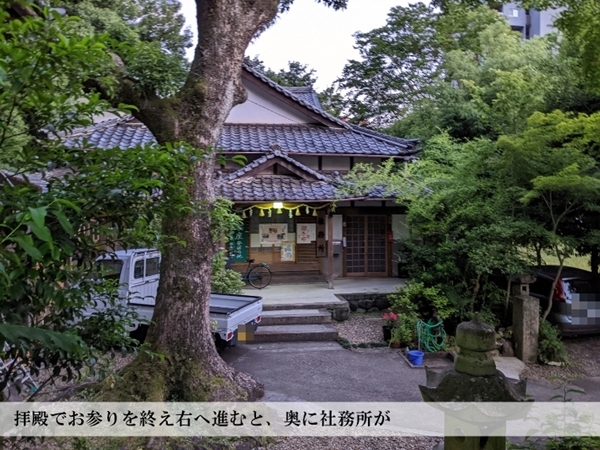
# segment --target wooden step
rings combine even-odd
[[[300,325],[281,325],[259,326],[257,330],[254,334],[254,339],[253,343],[282,342],[322,341],[334,341],[338,338],[338,334],[337,330],[333,324],[313,324],[311,325],[304,324]]]
[[[282,325],[311,324],[316,324],[331,323],[331,312],[321,309],[289,309],[287,310],[281,310],[263,311],[261,317],[261,326]]]
[[[286,273],[278,272],[280,273],[274,272],[272,275],[271,284],[275,285],[288,284],[304,284],[327,283],[325,275],[321,274],[317,271],[311,271],[309,272],[300,273],[298,272],[284,272]]]

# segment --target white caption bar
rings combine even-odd
[[[400,436],[404,435],[449,436],[600,436],[600,403],[543,403],[539,402],[517,403],[307,403],[281,402],[231,403],[64,403],[0,403],[0,435],[5,436],[256,436]]]

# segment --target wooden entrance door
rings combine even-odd
[[[345,270],[347,276],[387,276],[388,272],[387,267],[387,244],[386,240],[387,222],[387,216],[346,216],[345,220],[346,224],[345,230],[346,234],[346,251]]]

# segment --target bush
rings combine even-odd
[[[448,318],[456,314],[458,310],[450,301],[441,287],[437,286],[428,287],[422,282],[409,281],[406,285],[400,288],[398,292],[390,297],[392,303],[397,302],[405,307],[409,304],[414,306],[416,311],[424,315],[433,315],[434,312],[443,320]]]
[[[211,292],[230,294],[241,294],[243,288],[245,284],[240,274],[234,270],[225,268],[226,260],[223,251],[220,251],[215,257],[213,261],[213,268],[211,282]]]
[[[558,328],[552,325],[547,320],[542,320],[540,323],[538,343],[538,358],[542,363],[557,362],[568,363],[566,347],[564,343],[562,342]]]
[[[419,319],[418,309],[417,305],[414,301],[415,288],[410,283],[398,289],[397,292],[389,297],[392,304],[390,309],[398,315],[399,320],[399,324],[394,330],[393,340],[398,342],[410,344],[415,343],[417,336],[416,325]],[[421,283],[416,283],[422,285]]]

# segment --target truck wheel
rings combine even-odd
[[[148,325],[138,325],[138,328],[130,333],[130,338],[135,339],[141,344],[145,341],[147,335],[148,329]]]
[[[220,351],[224,351],[227,347],[227,342],[222,339],[218,333],[216,333],[214,334],[215,338],[215,345],[217,350]]]

